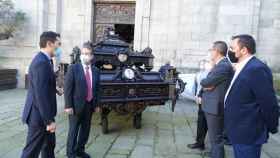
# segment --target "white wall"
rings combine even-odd
[[[261,56],[273,69],[278,71],[279,73],[280,71],[280,51],[279,53],[280,47],[280,1],[278,0],[263,0],[261,3],[260,21],[258,33],[259,38],[258,42],[259,46],[258,48],[259,56]]]
[[[24,11],[27,15],[28,20],[23,30],[19,31],[14,38],[8,39],[10,40],[0,41],[0,67],[11,68],[15,68],[19,70],[19,74],[18,79],[19,82],[18,87],[24,87],[24,75],[28,65],[29,65],[33,56],[38,52],[39,48],[38,46],[40,34],[44,31],[49,30],[60,32],[62,37],[63,59],[67,62],[69,62],[69,55],[71,52],[73,47],[77,45],[80,46],[84,42],[90,40],[91,30],[91,22],[92,0],[84,0],[82,4],[81,1],[73,0],[15,0],[15,4],[17,9]]]
[[[148,46],[152,48],[156,57],[155,62],[156,68],[168,60],[176,66],[182,68],[194,68],[198,67],[198,61],[207,57],[207,51],[211,46],[212,42],[219,40],[230,41],[231,36],[238,34],[251,34],[257,39],[258,45],[258,54],[262,59],[267,60],[270,66],[275,66],[279,57],[276,61],[275,57],[279,49],[279,31],[280,1],[270,0],[243,0],[241,1],[231,0],[148,0],[137,0],[136,5],[135,39],[134,46],[136,50],[141,50]],[[273,22],[266,27],[263,26],[265,19],[271,19]]]
[[[25,0],[15,0],[15,7],[21,10],[26,13],[27,17],[27,21],[23,29],[16,33],[14,38],[10,38],[9,40],[0,41],[0,66],[7,68],[14,68],[18,69],[19,73],[18,78],[20,88],[24,86],[24,74],[27,67],[31,59],[38,50],[39,36],[43,29],[42,25],[43,23],[43,1]]]

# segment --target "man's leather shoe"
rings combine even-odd
[[[274,134],[278,133],[278,129],[276,128],[270,131],[273,135]]]
[[[203,144],[196,143],[192,144],[188,144],[187,147],[191,149],[194,149],[205,150],[205,145]]]
[[[224,139],[224,144],[230,146],[233,144],[227,139]]]
[[[90,155],[85,152],[81,152],[83,153],[78,153],[77,156],[83,158],[91,158]]]
[[[70,156],[67,156],[67,158],[76,158],[76,156],[74,155]]]

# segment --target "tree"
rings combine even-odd
[[[14,5],[12,1],[10,0],[0,0],[0,40],[5,40],[10,38],[14,36],[14,33],[20,29],[23,25],[26,20],[26,16],[24,12],[20,11],[17,11],[14,7]]]

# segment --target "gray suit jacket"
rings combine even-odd
[[[209,113],[215,115],[223,115],[224,109],[224,98],[227,90],[229,86],[234,73],[231,63],[229,62],[227,58],[224,58],[216,65],[214,67],[204,80],[202,80],[200,84],[204,88],[211,87],[215,87],[214,89],[210,91],[204,90],[202,92],[202,109],[205,113]]]

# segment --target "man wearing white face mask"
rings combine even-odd
[[[88,140],[90,131],[91,120],[93,111],[98,111],[97,105],[98,101],[100,73],[98,69],[92,65],[93,56],[91,43],[87,41],[83,46],[80,57],[81,63],[74,64],[70,66],[66,76],[64,89],[65,99],[65,111],[69,116],[69,130],[67,142],[67,154],[68,158],[74,158],[78,157],[87,158],[91,157],[85,151],[85,146]]]
[[[202,105],[203,106],[201,102],[202,98],[202,93],[203,89],[200,83],[204,78],[206,78],[209,72],[212,68],[212,64],[209,62],[211,61],[203,60],[199,63],[200,71],[196,74],[195,78],[195,82],[194,86],[195,92],[196,102],[198,106],[198,110],[197,127],[196,142],[192,144],[187,144],[188,148],[193,149],[205,150],[205,140],[208,128],[206,119],[205,114],[202,109]]]

